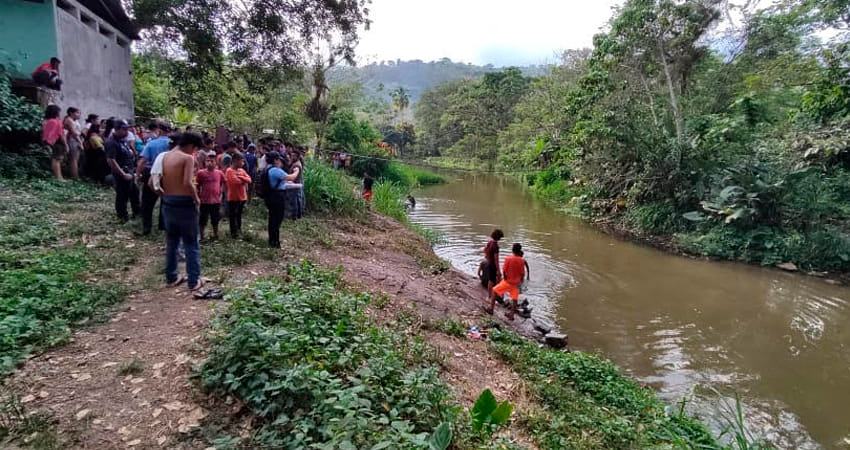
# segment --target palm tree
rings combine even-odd
[[[410,104],[410,100],[408,91],[404,87],[400,86],[399,87],[391,91],[390,95],[393,101],[393,105],[396,111],[397,116],[400,116],[403,112]]]

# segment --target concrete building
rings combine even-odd
[[[71,106],[79,107],[84,114],[95,113],[104,118],[111,116],[132,119],[134,109],[130,49],[132,39],[138,39],[137,29],[127,16],[119,0],[0,0],[0,62],[12,68],[17,86],[25,86],[35,68],[55,56],[61,60],[60,73],[63,84],[61,91],[52,94],[51,100],[64,109]]]

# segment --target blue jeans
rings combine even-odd
[[[181,240],[185,251],[188,282],[190,288],[197,286],[200,276],[199,220],[197,207],[191,196],[172,196],[164,195],[161,199],[164,219],[166,239],[166,281],[170,283],[176,281],[178,277],[177,269],[178,263],[178,248]]]

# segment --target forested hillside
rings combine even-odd
[[[531,78],[511,69],[488,73],[479,79],[450,82],[425,93],[415,109],[419,153],[514,173],[533,171],[525,180],[536,194],[575,214],[636,234],[661,236],[682,249],[699,254],[809,270],[846,272],[850,267],[850,48],[850,3],[846,0],[788,0],[763,9],[711,0],[685,2],[628,0],[614,16],[604,34],[596,35],[592,50],[566,52],[560,65],[543,77]]]
[[[358,83],[362,84],[367,95],[380,97],[387,96],[389,92],[400,87],[407,91],[412,103],[417,102],[425,91],[437,86],[451,81],[480,78],[486,73],[494,72],[500,70],[491,65],[480,66],[466,63],[454,62],[447,58],[437,61],[425,62],[420,60],[404,61],[383,61],[358,67],[348,66],[337,66],[329,71],[328,78],[331,85]],[[543,66],[530,66],[521,68],[522,72],[529,76],[542,75],[548,69]]]

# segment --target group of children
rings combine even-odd
[[[483,285],[488,291],[488,305],[484,308],[489,314],[493,314],[497,299],[509,296],[506,300],[510,303],[507,318],[513,320],[519,304],[520,287],[524,280],[530,280],[530,270],[520,243],[514,243],[512,247],[512,254],[505,258],[501,271],[499,267],[499,241],[505,237],[501,229],[496,229],[490,234],[490,239],[484,248],[484,258],[479,267],[479,276]]]
[[[270,217],[280,216],[295,219],[302,218],[304,210],[304,196],[302,186],[304,149],[296,146],[283,144],[276,141],[263,141],[258,149],[255,144],[248,144],[245,153],[238,151],[238,145],[234,142],[227,144],[224,152],[208,151],[198,158],[203,159],[202,169],[197,172],[196,180],[200,203],[200,235],[202,239],[206,236],[206,227],[212,225],[211,239],[218,239],[218,227],[222,217],[227,216],[231,238],[237,238],[242,233],[242,217],[247,203],[253,195],[255,186],[261,185],[278,184],[271,181],[279,170],[283,175],[283,185],[281,189],[271,189],[281,192],[284,196],[281,202],[270,201],[270,197],[265,198]],[[270,239],[270,245],[275,245],[274,239]],[[274,221],[270,221],[270,226],[274,226]]]

